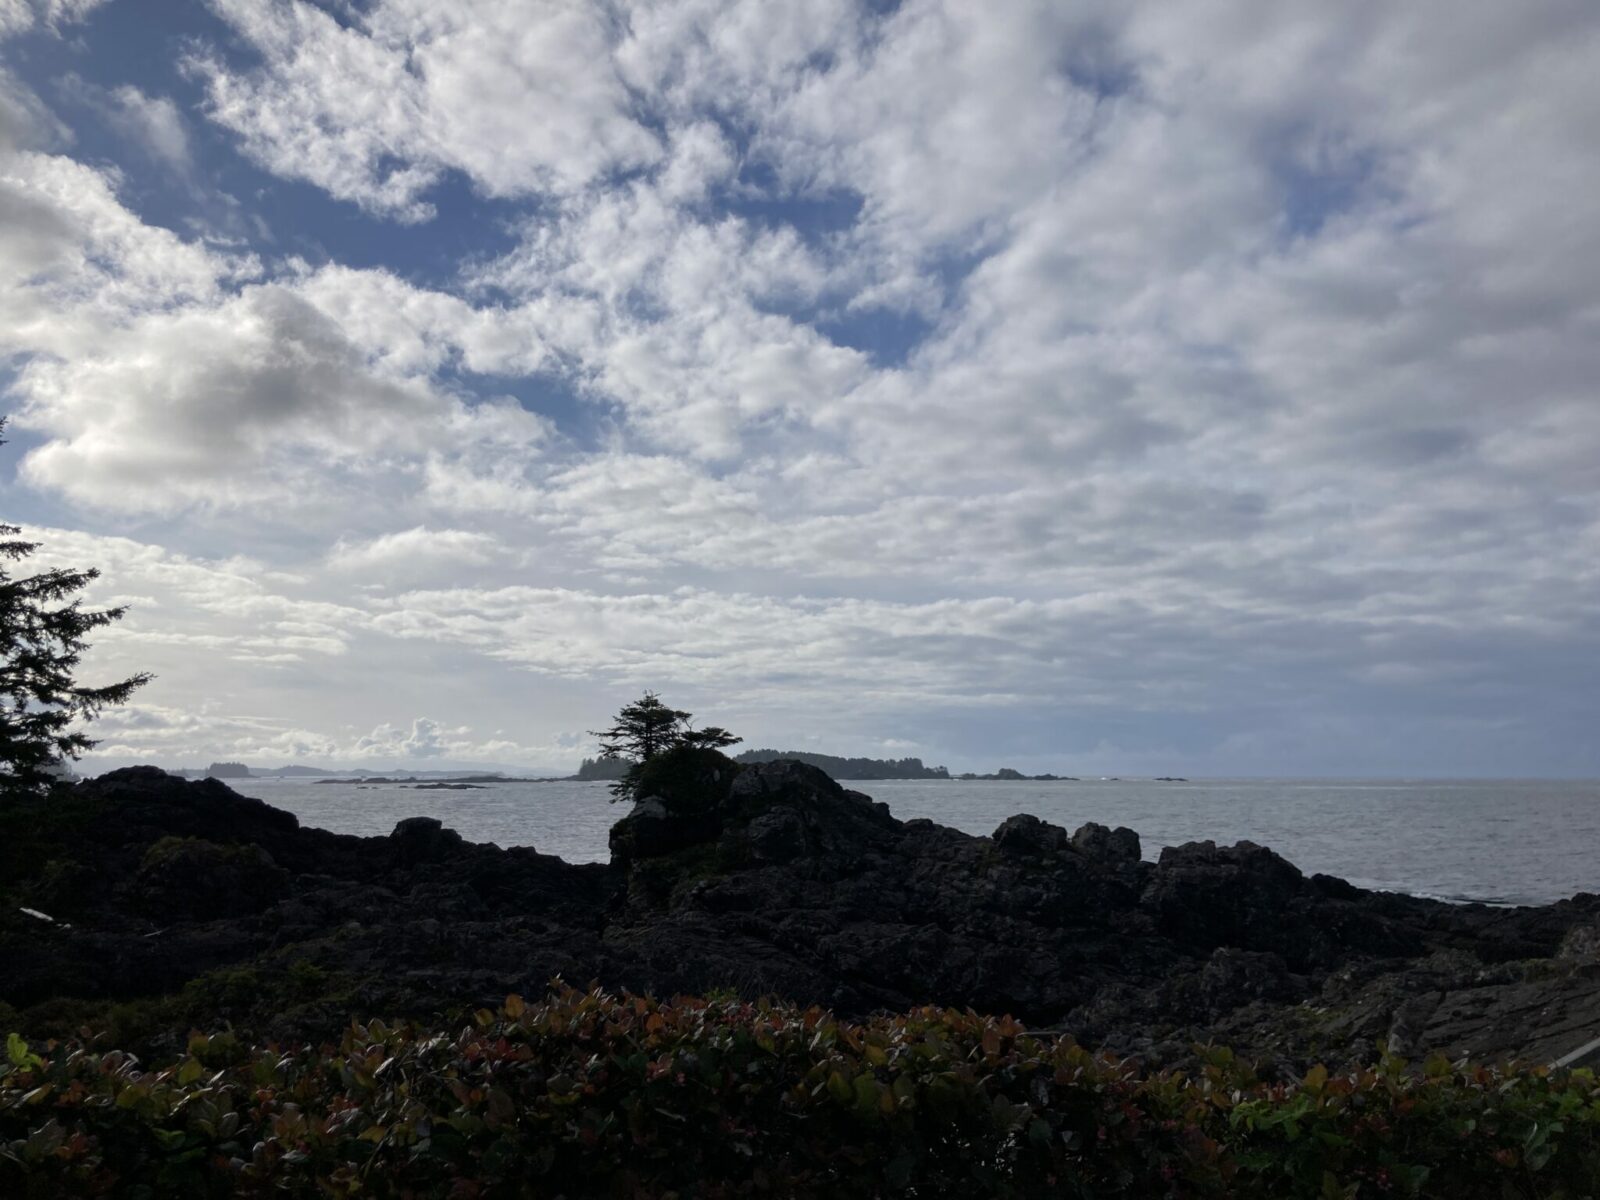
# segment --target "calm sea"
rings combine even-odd
[[[1027,812],[1072,830],[1085,821],[1128,826],[1140,833],[1146,858],[1155,858],[1162,847],[1205,838],[1225,843],[1246,839],[1271,847],[1305,871],[1335,874],[1365,887],[1500,904],[1546,903],[1582,891],[1600,891],[1600,783],[1589,781],[1325,781],[1249,779],[1162,783],[1143,781],[1054,782],[865,781],[845,784],[885,802],[902,819],[924,817],[971,833],[988,835],[1006,816]],[[574,862],[605,861],[609,825],[625,811],[610,803],[604,783],[499,784],[472,791],[417,790],[403,785],[358,785],[254,780],[237,782],[236,789],[293,812],[304,824],[357,835],[386,835],[400,818],[415,815],[436,816],[469,840],[533,848]]]

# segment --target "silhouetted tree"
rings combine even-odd
[[[38,543],[21,540],[19,527],[0,523],[0,789],[8,793],[42,791],[58,780],[62,765],[96,744],[73,723],[93,718],[106,706],[120,704],[152,677],[142,672],[118,683],[97,687],[79,686],[74,677],[89,632],[122,618],[125,607],[85,611],[74,596],[99,575],[98,570],[53,569],[23,578],[12,578],[3,563],[23,561],[38,548]],[[6,419],[0,418],[0,434]]]
[[[739,743],[743,739],[718,726],[708,726],[699,730],[686,729],[681,738],[681,743],[691,747],[719,749]]]
[[[609,729],[588,732],[599,739],[602,753],[606,758],[624,758],[633,761],[627,773],[613,783],[610,789],[613,801],[632,797],[640,769],[645,762],[678,747],[708,748],[715,749],[738,743],[741,739],[720,727],[712,726],[697,731],[690,726],[691,713],[669,708],[656,693],[647,691],[639,700],[622,708]]]

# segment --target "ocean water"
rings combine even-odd
[[[1454,900],[1506,904],[1542,904],[1583,891],[1600,892],[1600,781],[1361,781],[1234,779],[1167,783],[1137,780],[1065,782],[864,781],[844,784],[885,802],[899,819],[923,817],[975,834],[988,834],[1010,814],[1029,813],[1072,830],[1086,821],[1128,826],[1140,833],[1145,857],[1155,859],[1163,847],[1206,838],[1224,844],[1246,839],[1271,847],[1305,871],[1335,874],[1361,886]],[[235,789],[295,813],[303,824],[356,835],[387,835],[400,818],[433,815],[472,841],[536,848],[574,862],[605,861],[609,827],[626,809],[610,803],[606,783],[506,783],[469,791],[420,790],[396,784],[321,784],[298,781],[236,780]]]

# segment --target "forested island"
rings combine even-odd
[[[962,781],[1024,781],[1037,782],[1078,781],[1078,777],[1054,775],[1049,773],[1030,776],[1011,768],[1002,767],[997,772],[985,774],[965,773],[955,777]]]
[[[634,764],[633,760],[618,756],[602,755],[596,758],[585,757],[581,762],[578,771],[572,778],[578,781],[600,781],[613,782],[623,779]]]
[[[950,779],[951,775],[944,766],[926,767],[920,758],[910,757],[896,760],[837,756],[808,751],[762,749],[745,750],[734,757],[736,762],[751,764],[788,760],[798,761],[816,767],[834,780]],[[631,759],[615,756],[601,756],[597,758],[584,758],[573,778],[582,781],[614,781],[623,779],[635,764]]]
[[[748,764],[765,763],[783,760],[793,760],[817,767],[834,780],[947,779],[951,779],[950,773],[944,766],[926,767],[920,758],[912,757],[891,760],[862,757],[842,757],[807,751],[762,749],[750,749],[735,756],[735,761]]]

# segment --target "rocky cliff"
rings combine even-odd
[[[1374,893],[1298,869],[1263,846],[1188,844],[1144,862],[1135,832],[1089,824],[1073,833],[1027,816],[1012,817],[986,838],[891,816],[886,808],[797,762],[741,765],[703,750],[652,765],[641,800],[613,829],[611,864],[574,866],[533,850],[472,845],[431,819],[403,820],[389,837],[363,839],[300,828],[294,817],[212,781],[184,782],[147,767],[113,772],[36,811],[17,804],[0,816],[0,951],[9,968],[0,978],[0,1019],[45,1032],[56,1022],[100,1019],[114,1003],[137,999],[178,1034],[191,1023],[226,1019],[261,1033],[308,1034],[339,1026],[353,1012],[431,1016],[540,990],[553,977],[663,994],[724,989],[826,1004],[848,1014],[936,1003],[1001,1013],[1156,1061],[1182,1058],[1195,1040],[1217,1039],[1290,1069],[1313,1059],[1367,1058],[1379,1050],[1551,1059],[1600,1032],[1600,897],[1584,895],[1543,908],[1491,909]]]

